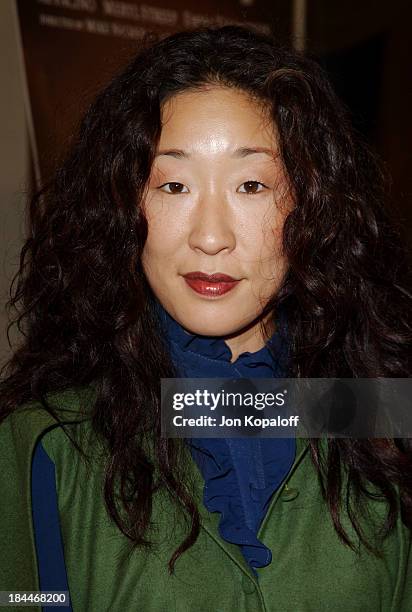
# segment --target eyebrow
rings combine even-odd
[[[257,154],[265,154],[273,158],[277,156],[276,152],[271,149],[263,147],[241,147],[235,150],[234,150],[231,156],[235,158],[244,158],[250,155]],[[164,149],[166,150],[161,150],[157,153],[156,157],[164,155],[173,157],[177,159],[191,159],[191,154],[181,149]]]

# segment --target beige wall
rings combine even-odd
[[[0,360],[2,364],[9,352],[6,336],[7,319],[4,306],[7,299],[11,279],[17,268],[18,257],[22,242],[24,223],[23,211],[25,199],[24,192],[29,189],[29,162],[28,141],[26,128],[22,79],[14,11],[14,0],[0,0],[0,168],[0,329]]]

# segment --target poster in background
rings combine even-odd
[[[28,120],[35,176],[37,187],[47,181],[59,160],[67,149],[78,127],[80,119],[96,95],[117,71],[123,67],[139,47],[139,43],[150,31],[165,37],[175,31],[201,25],[235,23],[252,24],[260,30],[268,32],[274,27],[286,37],[290,3],[285,0],[267,3],[263,0],[169,0],[150,0],[143,2],[131,0],[16,0],[27,89]]]

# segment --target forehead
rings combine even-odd
[[[207,142],[210,147],[214,141],[218,147],[224,142],[235,147],[248,146],[274,146],[277,141],[276,129],[270,115],[269,106],[254,99],[244,91],[223,86],[206,86],[199,90],[189,90],[175,95],[164,104],[162,110],[162,127],[159,148],[167,147],[189,148]]]

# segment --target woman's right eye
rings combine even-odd
[[[168,182],[157,188],[169,194],[176,194],[187,193],[189,192],[186,186],[178,182]],[[183,191],[182,188],[186,189],[186,191]],[[168,187],[168,189],[164,188]]]

